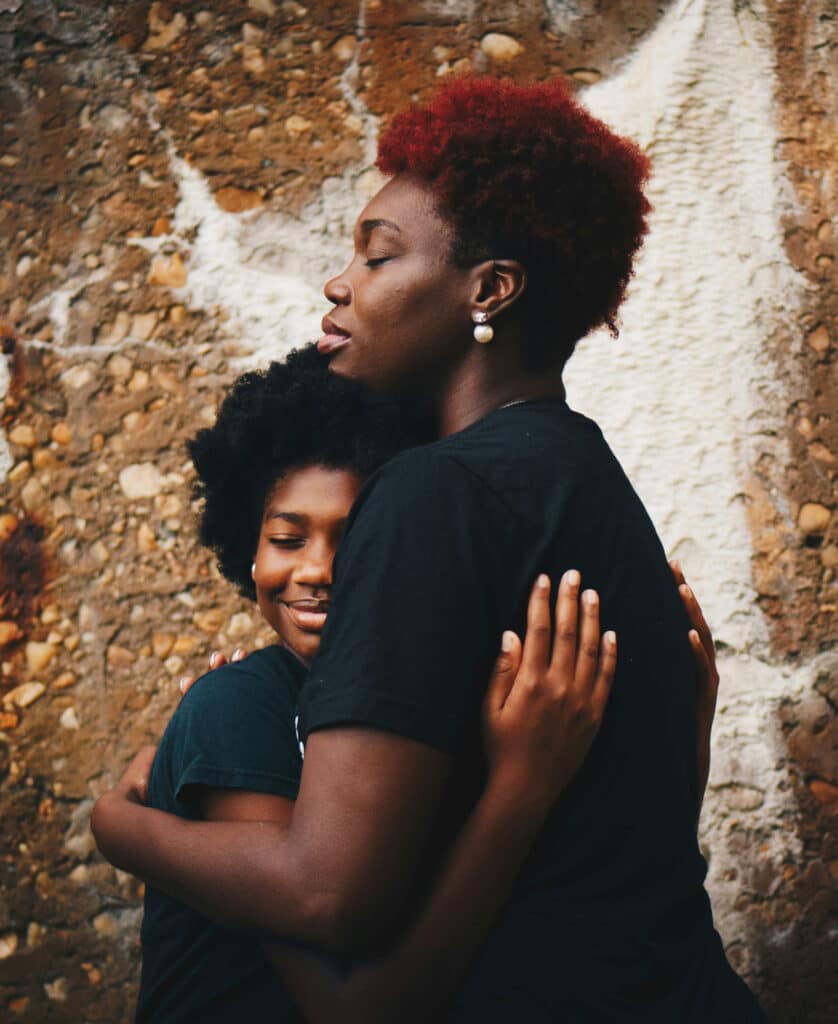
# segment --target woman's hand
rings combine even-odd
[[[678,562],[673,560],[669,564],[678,585],[678,589],[692,628],[688,635],[696,665],[697,790],[700,809],[709,776],[711,735],[717,700],[720,678],[716,665],[715,648],[711,632],[704,617],[702,610],[692,590],[686,583],[684,575]]]
[[[570,570],[562,577],[556,602],[554,631],[550,611],[550,580],[545,576],[539,577],[531,593],[524,645],[512,631],[505,634],[484,704],[484,740],[489,767],[489,785],[504,789],[518,801],[529,803],[536,813],[545,813],[581,767],[600,726],[616,667],[616,635],[610,631],[600,637],[598,594],[590,589],[579,596],[581,581],[578,571]]]

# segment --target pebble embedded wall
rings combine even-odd
[[[838,1011],[834,937],[836,770],[836,472],[835,345],[838,309],[834,274],[836,190],[835,12],[833,3],[654,2],[413,0],[407,3],[256,0],[89,5],[77,0],[0,1],[0,397],[0,813],[4,822],[0,920],[0,1006],[5,1021],[128,1021],[137,973],[138,885],[100,861],[88,830],[90,806],[138,746],[157,737],[177,698],[176,678],[204,663],[210,650],[267,640],[251,607],[233,595],[195,540],[185,439],[213,417],[219,395],[236,373],[314,335],[325,305],[319,286],[346,256],[353,217],[377,183],[370,166],[380,120],[445,75],[475,68],[526,79],[564,72],[594,111],[639,139],[653,157],[655,220],[626,309],[622,339],[590,338],[569,368],[570,400],[598,417],[648,503],[667,547],[681,556],[716,626],[724,677],[711,785],[702,828],[717,919],[731,955],[778,1022],[831,1020]]]

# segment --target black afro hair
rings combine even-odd
[[[315,465],[350,470],[365,478],[402,449],[431,438],[426,422],[406,421],[404,411],[393,401],[372,393],[361,385],[332,374],[314,345],[292,352],[283,363],[273,362],[266,370],[246,373],[236,380],[223,401],[214,426],[200,431],[187,445],[197,473],[195,496],[201,500],[200,541],[216,554],[220,570],[246,597],[256,598],[250,568],[258,540],[265,500],[275,481],[294,469]]]

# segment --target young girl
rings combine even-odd
[[[405,432],[397,407],[328,372],[324,359],[311,349],[297,352],[264,373],[240,377],[222,405],[215,427],[201,432],[190,445],[202,500],[201,539],[216,552],[222,573],[257,603],[278,642],[208,675],[187,694],[168,725],[151,769],[147,798],[152,806],[191,819],[291,822],[303,758],[295,728],[297,698],[329,611],[334,555],[350,509],[366,476],[416,436]],[[489,781],[443,875],[433,884],[425,911],[387,957],[345,974],[303,952],[277,946],[265,951],[255,940],[225,929],[152,887],[147,888],[142,932],[143,966],[137,1022],[298,1020],[295,1004],[313,1021],[386,1020],[396,1014],[417,1020],[445,999],[501,903],[548,809],[584,757],[605,702],[615,662],[613,638],[606,638],[598,655],[599,628],[596,603],[583,602],[580,651],[577,659],[575,628],[570,654],[557,678],[563,686],[578,684],[573,720],[564,721],[559,700],[536,707],[523,700],[506,700],[519,653],[516,641],[498,665],[485,712]],[[538,661],[542,676],[547,665],[537,627],[528,637],[523,657]],[[561,614],[575,627],[576,587],[563,585]],[[545,589],[534,591],[532,617],[550,620]]]

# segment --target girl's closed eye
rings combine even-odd
[[[285,549],[295,549],[301,547],[305,541],[305,537],[295,536],[278,536],[269,538],[269,543],[273,546],[279,547]]]
[[[365,265],[370,268],[374,268],[387,262],[393,257],[387,256],[382,256],[380,257],[368,257],[365,262]]]

